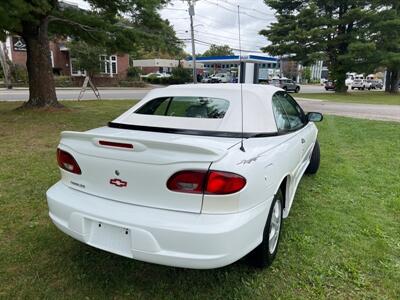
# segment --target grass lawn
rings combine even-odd
[[[336,93],[332,92],[322,93],[302,93],[294,95],[297,98],[319,99],[323,100],[339,102],[361,103],[370,104],[379,104],[400,105],[400,93],[396,95],[390,94],[383,92],[360,91],[352,92],[344,93]]]
[[[213,270],[190,270],[160,266],[127,259],[82,244],[60,232],[50,221],[44,192],[60,178],[56,164],[55,151],[61,130],[83,130],[104,125],[132,105],[133,101],[84,101],[63,103],[71,109],[63,112],[38,112],[13,111],[19,103],[0,103],[0,299],[19,298],[123,299],[288,299],[329,298],[352,299],[370,298],[381,299],[398,299],[400,292],[400,128],[398,123],[380,122],[328,116],[319,124],[322,161],[319,173],[314,177],[305,177],[300,184],[290,216],[285,222],[278,256],[272,267],[266,270],[253,270],[243,260],[224,268]]]

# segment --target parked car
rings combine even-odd
[[[286,91],[293,91],[297,94],[300,90],[300,86],[297,84],[292,80],[288,79],[281,78],[279,79],[272,79],[271,83],[275,86],[283,89]]]
[[[322,120],[322,115],[314,112],[306,113],[287,92],[273,86],[246,84],[240,85],[236,84],[216,85],[211,84],[197,85],[189,84],[151,90],[145,98],[106,126],[83,132],[63,131],[57,151],[57,157],[62,179],[46,192],[50,218],[61,231],[88,245],[134,259],[165,265],[190,268],[218,268],[234,262],[248,254],[256,266],[265,267],[271,264],[277,252],[283,219],[288,217],[302,173],[315,174],[319,168],[320,153],[315,122]]]
[[[378,89],[383,89],[383,81],[379,79],[377,80],[375,80],[375,87]]]
[[[227,73],[218,73],[216,74],[211,76],[211,83],[226,83],[230,82],[231,76]]]
[[[336,85],[334,81],[330,80],[326,81],[324,86],[326,91],[333,90],[337,89],[336,88]]]
[[[329,82],[328,80],[325,84],[325,86],[324,86],[326,91],[332,90],[335,91],[336,89],[336,82],[331,80]],[[348,90],[348,86],[346,85],[345,84],[345,89]]]
[[[211,77],[205,77],[200,81],[203,83],[211,83]]]
[[[158,78],[166,78],[171,77],[171,74],[163,73],[147,73],[149,74],[141,75],[142,78],[147,78],[151,77]]]
[[[383,87],[383,82],[380,80],[372,79],[374,80],[367,80],[368,86],[369,84],[368,88],[369,90],[372,89],[382,89]]]
[[[356,89],[356,88],[360,90],[364,90],[367,87],[368,88],[370,84],[368,83],[363,79],[354,79],[352,85],[351,83],[351,88],[352,90]]]

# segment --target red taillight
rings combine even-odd
[[[81,174],[81,170],[75,159],[74,159],[72,155],[65,151],[60,149],[57,149],[57,157],[58,165],[63,169],[72,173],[77,174]]]
[[[245,178],[237,174],[228,172],[216,171],[210,171],[208,177],[207,184],[205,190],[205,194],[231,194],[239,191],[245,186],[246,182]]]
[[[204,182],[208,171],[186,170],[188,171],[182,171],[178,172],[171,176],[167,182],[167,187],[171,190],[176,192],[193,193],[199,194],[203,193],[204,186]]]
[[[215,171],[187,170],[178,172],[171,176],[167,182],[167,186],[169,190],[177,192],[203,194],[201,193],[209,194],[215,194],[219,195],[230,194],[240,191],[246,184],[246,179],[239,175],[231,172]]]

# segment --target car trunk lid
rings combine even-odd
[[[241,141],[236,138],[223,138],[192,136],[110,128],[105,127],[86,132],[62,132],[59,148],[71,154],[80,166],[83,174],[79,175],[62,170],[62,181],[72,188],[101,197],[126,203],[151,207],[199,213],[201,209],[203,194],[188,194],[173,192],[167,189],[166,184],[171,175],[181,170],[192,169],[207,170],[212,162],[217,161],[225,156],[229,148]]]

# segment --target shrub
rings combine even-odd
[[[14,82],[16,83],[27,84],[28,82],[28,75],[26,67],[24,66],[14,64],[11,69],[11,74]]]
[[[169,83],[174,84],[183,84],[191,81],[192,79],[191,70],[189,69],[184,69],[184,68],[180,66],[178,67],[173,69],[172,71],[171,82]]]
[[[141,74],[142,74],[142,70],[140,68],[136,67],[129,67],[127,71],[127,74],[128,78],[137,79],[139,79]]]
[[[56,88],[57,87],[73,87],[74,85],[74,84],[70,76],[54,76],[54,80]]]

